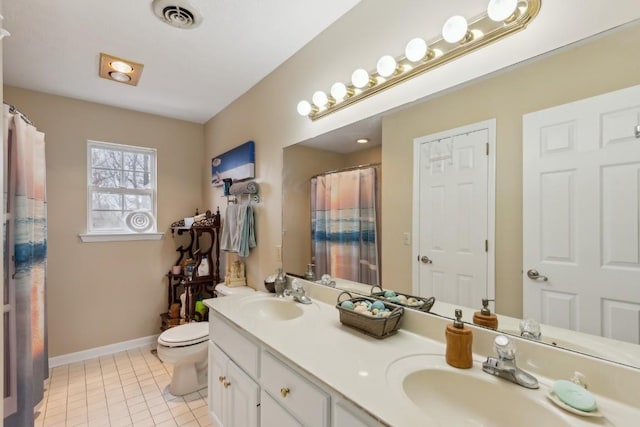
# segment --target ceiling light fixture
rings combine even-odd
[[[444,64],[523,29],[536,17],[541,7],[541,0],[489,0],[486,12],[468,20],[464,17],[457,15],[448,19],[443,26],[442,33],[439,37],[429,41],[417,37],[407,43],[403,55],[395,57],[386,55],[379,59],[375,71],[370,73],[364,68],[357,69],[352,74],[350,84],[339,82],[333,84],[326,102],[318,97],[317,92],[312,99],[313,105],[307,101],[301,101],[298,105],[298,113],[313,120],[323,117],[436,67]]]
[[[361,138],[356,140],[356,142],[359,144],[365,144],[369,142],[369,139],[365,138]]]
[[[138,63],[120,58],[104,53],[100,53],[99,70],[99,76],[106,79],[135,86],[138,84],[143,68],[143,64]]]

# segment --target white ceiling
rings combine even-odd
[[[202,25],[193,29],[179,29],[165,24],[152,13],[150,0],[11,0],[3,2],[4,27],[12,34],[3,40],[3,84],[196,122],[204,123],[261,80],[343,14],[357,4],[360,0],[188,0],[203,16]],[[97,77],[100,51],[145,65],[138,87],[117,83]]]

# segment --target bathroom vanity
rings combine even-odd
[[[640,411],[633,391],[640,382],[640,370],[514,338],[519,366],[537,377],[541,388],[530,390],[483,372],[481,366],[486,357],[494,354],[491,343],[497,334],[487,329],[474,327],[473,364],[472,369],[455,369],[445,363],[444,330],[451,320],[425,313],[406,311],[401,329],[396,335],[380,340],[368,336],[341,324],[335,306],[338,290],[303,281],[313,304],[306,305],[260,292],[247,296],[205,300],[210,309],[209,380],[209,412],[214,425],[277,426],[400,426],[459,425],[580,426],[601,425],[632,426],[640,419]],[[554,405],[547,396],[555,380],[570,378],[574,371],[583,372],[591,392],[596,396],[601,418],[575,415]]]

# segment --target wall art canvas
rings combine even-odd
[[[223,186],[223,179],[230,178],[236,181],[255,178],[255,146],[254,141],[249,141],[212,159],[211,169],[212,177],[212,186]]]

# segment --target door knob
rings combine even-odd
[[[418,256],[418,260],[423,263],[428,264],[432,264],[433,262],[429,257],[425,256]]]
[[[538,271],[534,269],[531,269],[527,271],[527,276],[531,279],[535,280],[539,280],[548,281],[548,277],[543,275],[540,275]]]
[[[282,387],[280,391],[282,397],[285,398],[287,397],[290,392],[289,388],[285,387]]]

